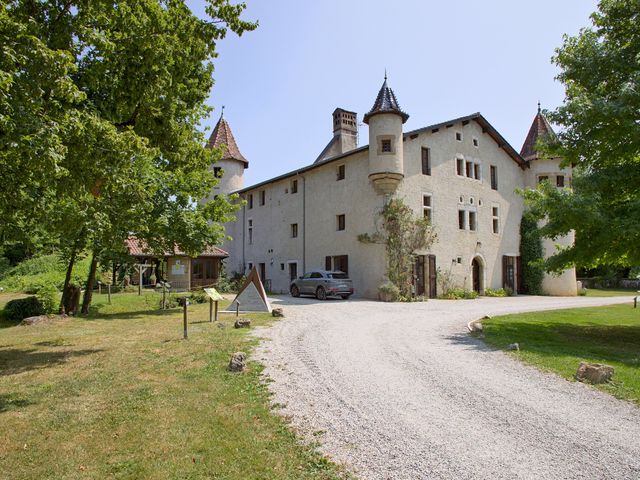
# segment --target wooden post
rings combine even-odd
[[[188,303],[185,297],[183,305],[183,317],[184,335],[184,339],[188,339],[188,332],[187,313],[187,309]]]
[[[141,296],[143,276],[143,269],[142,265],[138,265],[139,277],[139,281],[138,292],[139,296]]]
[[[212,322],[213,320],[213,301],[210,297],[209,302],[209,322]],[[217,303],[216,301],[216,305],[217,307]]]
[[[111,283],[109,283],[108,286],[108,304],[111,304]]]
[[[218,322],[218,301],[215,301],[215,321]]]
[[[239,315],[239,308],[240,304],[239,301],[236,300],[236,317],[240,316]]]
[[[99,295],[101,295],[101,287],[102,283],[99,281],[97,282],[98,284]]]
[[[637,296],[635,297],[634,298],[634,308],[637,308],[638,296]]]

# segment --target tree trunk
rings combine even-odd
[[[83,314],[89,314],[89,309],[92,299],[93,290],[95,283],[96,274],[98,262],[98,258],[95,251],[92,256],[91,264],[84,295],[82,307],[81,312]]]
[[[62,295],[59,307],[59,313],[63,313],[64,307],[66,303],[69,290],[69,286],[73,269],[77,255],[77,249],[74,247],[71,254],[67,268],[64,284],[62,291]]]

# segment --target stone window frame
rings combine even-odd
[[[462,142],[463,140],[463,133],[458,131],[456,132],[455,133],[455,137],[456,141],[458,141]]]
[[[476,208],[469,208],[467,210],[468,222],[467,220],[468,231],[473,232],[477,232],[478,230],[478,213]]]
[[[396,135],[379,135],[376,137],[377,147],[377,155],[394,155],[396,152]],[[383,151],[383,141],[390,141],[390,151]]]
[[[465,177],[465,166],[466,164],[464,155],[458,153],[455,157],[455,171],[457,176],[460,177]]]
[[[502,231],[500,219],[500,205],[494,202],[491,206],[492,228],[492,233],[496,235],[500,235]]]
[[[467,218],[466,209],[462,209],[460,207],[458,210],[458,226],[459,230],[464,231],[468,230],[467,229]]]

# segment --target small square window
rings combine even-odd
[[[538,182],[539,184],[543,182],[548,181],[549,177],[546,175],[542,175],[538,176]]]
[[[382,140],[381,141],[381,152],[385,153],[389,153],[392,152],[391,147],[391,140],[389,139],[384,139]]]
[[[285,269],[285,264],[283,263],[281,263],[280,266],[281,271],[284,271]]]
[[[342,231],[345,230],[345,215],[343,214],[339,215],[338,214],[336,218],[337,222],[337,229],[338,231]]]
[[[297,193],[298,189],[298,180],[296,179],[297,180],[292,180],[291,185],[291,194],[293,194]]]
[[[219,178],[218,179],[222,177],[224,172],[223,171],[222,167],[214,167],[213,169],[215,178]]]
[[[339,181],[345,179],[345,166],[344,164],[337,166],[337,181]]]
[[[462,133],[460,132],[456,132],[455,137],[457,141],[462,141]]]
[[[562,188],[565,186],[565,179],[564,175],[557,175],[556,178],[556,183],[557,187]]]

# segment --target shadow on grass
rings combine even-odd
[[[100,352],[103,350],[101,349],[73,350],[58,351],[48,352],[35,349],[25,349],[9,348],[0,350],[0,376],[6,376],[13,375],[33,370],[46,368],[64,363],[69,358],[88,355]]]
[[[1,394],[0,397],[0,414],[7,411],[25,407],[33,404],[34,402],[24,399],[18,399],[14,398],[10,395]]]
[[[99,307],[91,307],[88,315],[80,318],[90,321],[97,320],[108,320],[131,319],[153,316],[160,317],[171,315],[175,315],[181,312],[181,309],[176,308],[167,310],[153,309],[144,308],[146,309],[122,312],[101,312]]]
[[[490,323],[485,325],[485,339],[489,345],[499,348],[505,348],[508,344],[518,342],[521,351],[534,353],[545,356],[568,356],[582,358],[588,358],[606,363],[608,361],[616,361],[631,367],[640,368],[640,317],[638,325],[617,325],[581,324],[542,322],[518,322]]]

